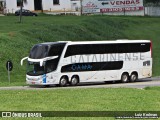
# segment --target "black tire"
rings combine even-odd
[[[67,85],[68,81],[67,77],[63,77],[60,79],[59,86],[61,87],[65,87]]]
[[[123,73],[121,77],[121,82],[123,83],[127,83],[129,80],[129,75],[127,73]]]
[[[77,85],[79,82],[79,78],[77,76],[73,76],[71,79],[70,85],[73,86]]]
[[[136,73],[132,73],[130,77],[130,82],[134,82],[138,80],[138,74]]]

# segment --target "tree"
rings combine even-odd
[[[19,22],[22,23],[22,13],[23,3],[27,4],[27,0],[20,0],[20,15]]]

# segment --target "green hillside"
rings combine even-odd
[[[153,41],[153,76],[159,76],[160,74],[158,71],[160,68],[160,58],[159,60],[160,54],[159,55],[160,47],[159,48],[160,41],[160,18],[156,17],[153,18],[149,17],[126,17],[104,16],[81,16],[83,17],[77,16],[49,16],[27,17],[23,17],[23,23],[21,24],[18,23],[18,17],[12,16],[7,16],[5,17],[0,17],[0,72],[1,76],[0,77],[0,82],[1,82],[0,86],[8,85],[6,66],[5,65],[7,60],[12,60],[14,65],[14,69],[11,73],[11,85],[25,85],[25,64],[22,68],[20,65],[20,61],[23,57],[28,56],[30,49],[34,44],[43,42],[56,41],[69,41],[104,40],[127,39],[147,39]]]

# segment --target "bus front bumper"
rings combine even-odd
[[[47,83],[46,78],[44,82],[43,76],[36,76],[34,77],[30,76],[26,76],[26,84],[31,85],[47,85],[46,81]]]
[[[43,85],[44,84],[45,86],[46,82],[45,85],[42,80],[32,81],[34,80],[26,80],[26,84],[31,85]]]

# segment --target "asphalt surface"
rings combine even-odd
[[[18,86],[4,87],[0,87],[0,90],[38,90],[51,89],[49,90],[58,89],[69,89],[84,88],[135,88],[142,89],[146,87],[159,86],[160,86],[160,77],[153,77],[155,78],[150,78],[138,80],[137,82],[129,83],[112,82],[110,82],[104,83],[104,82],[82,83],[76,86],[59,87],[55,86],[51,86],[47,87],[43,86]]]

